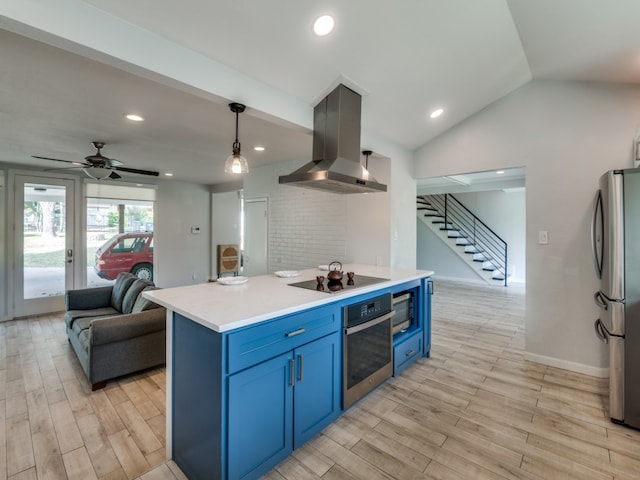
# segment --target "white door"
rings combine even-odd
[[[72,180],[64,179],[55,179],[22,175],[15,175],[14,192],[15,197],[14,212],[15,235],[14,240],[14,267],[13,282],[14,316],[19,317],[64,310],[64,294],[67,289],[73,288],[74,256],[75,256],[73,215],[74,184]]]
[[[266,198],[259,199],[249,199],[245,201],[244,254],[244,262],[243,275],[250,276],[262,275],[268,273],[268,259],[267,255],[268,251],[267,247],[268,241],[268,203]]]

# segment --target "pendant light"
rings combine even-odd
[[[233,153],[225,160],[225,173],[241,174],[249,172],[247,160],[241,154],[241,146],[238,140],[238,118],[239,114],[245,111],[245,105],[237,103],[230,103],[229,106],[230,110],[236,114],[236,132],[235,141],[233,144]]]

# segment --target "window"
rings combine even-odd
[[[131,272],[144,278],[153,279],[153,236],[155,188],[151,186],[132,186],[113,183],[94,182],[86,181],[86,232],[87,286],[97,286],[111,283],[120,271]]]

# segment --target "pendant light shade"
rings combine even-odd
[[[239,174],[246,173],[249,171],[247,160],[241,154],[241,146],[238,140],[238,118],[239,114],[245,111],[245,105],[237,103],[230,103],[229,106],[230,110],[236,114],[236,134],[233,146],[232,154],[225,160],[225,173]]]

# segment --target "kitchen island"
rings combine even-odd
[[[229,286],[217,282],[149,291],[143,295],[167,308],[167,457],[173,459],[190,479],[242,479],[257,478],[272,468],[337,418],[343,412],[343,311],[345,307],[380,296],[411,292],[415,319],[411,327],[393,337],[393,371],[396,375],[421,356],[428,356],[430,348],[430,271],[353,265],[344,265],[343,270],[356,272],[355,278],[376,277],[379,282],[333,292],[293,287],[289,284],[312,280],[327,273],[317,269],[302,270],[297,277],[283,278],[272,275],[252,277],[244,284]]]

